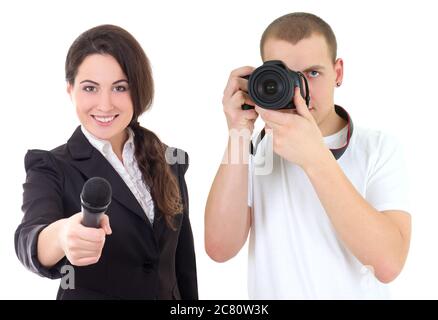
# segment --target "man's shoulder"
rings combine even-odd
[[[355,127],[354,130],[351,143],[353,149],[367,151],[367,152],[380,150],[390,148],[396,147],[399,143],[396,137],[382,130],[378,130],[369,128],[359,127]]]
[[[383,131],[364,127],[359,126],[355,126],[354,129],[353,136],[354,140],[354,143],[363,144],[375,144],[379,142],[380,140],[385,134]]]
[[[347,162],[356,167],[361,165],[361,164],[367,168],[373,168],[382,166],[386,163],[389,163],[391,159],[402,157],[404,152],[402,145],[398,139],[393,135],[385,131],[361,127],[355,127],[354,130],[348,153],[346,151],[346,158],[353,162]]]

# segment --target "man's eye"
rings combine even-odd
[[[124,86],[116,86],[115,88],[114,86],[114,91],[119,92],[123,92],[127,91],[127,88]]]
[[[315,78],[319,76],[319,72],[317,71],[313,71],[315,70],[309,72],[309,76],[312,78]]]
[[[87,86],[83,87],[83,90],[87,92],[96,92],[97,90],[97,88],[93,86]]]

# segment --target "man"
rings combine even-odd
[[[386,284],[395,279],[402,269],[409,249],[411,223],[407,200],[407,186],[400,147],[395,141],[380,132],[368,130],[355,126],[351,134],[352,125],[347,117],[341,115],[334,103],[334,90],[343,83],[343,61],[336,56],[336,39],[330,26],[317,16],[306,13],[292,13],[279,18],[270,24],[262,36],[260,47],[263,60],[282,60],[290,70],[303,72],[308,82],[311,99],[308,108],[297,87],[293,100],[297,110],[268,110],[256,106],[254,110],[242,110],[241,104],[254,104],[248,96],[247,80],[243,78],[255,69],[248,67],[239,68],[232,72],[224,92],[223,105],[230,132],[252,132],[258,115],[262,118],[269,133],[254,140],[254,155],[250,155],[245,146],[251,142],[250,135],[240,134],[245,138],[236,145],[231,133],[227,148],[226,155],[239,151],[239,160],[221,164],[215,178],[207,201],[205,217],[205,247],[209,256],[217,262],[227,261],[237,254],[247,240],[250,230],[248,283],[250,299],[376,299],[389,297]],[[257,174],[257,167],[264,152],[269,149],[269,144],[273,147],[272,171],[268,174]],[[332,150],[347,145],[344,153],[337,160]]]

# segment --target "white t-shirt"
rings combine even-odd
[[[269,162],[268,150],[272,148],[272,136],[267,134],[262,140],[254,141],[255,155],[250,157],[249,172],[249,204],[252,208],[252,222],[249,247],[248,276],[249,298],[254,299],[389,299],[388,286],[378,281],[370,267],[363,266],[340,240],[313,187],[304,171],[298,166],[273,153]],[[339,165],[360,194],[378,211],[391,210],[401,210],[409,212],[407,175],[404,167],[402,150],[396,140],[380,132],[355,127],[348,148],[338,161]],[[346,127],[337,133],[324,138],[326,145],[331,148],[340,147],[346,142]]]

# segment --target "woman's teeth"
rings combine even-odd
[[[108,117],[104,117],[94,116],[95,119],[101,122],[102,122],[106,123],[111,121],[116,117],[114,116]]]

